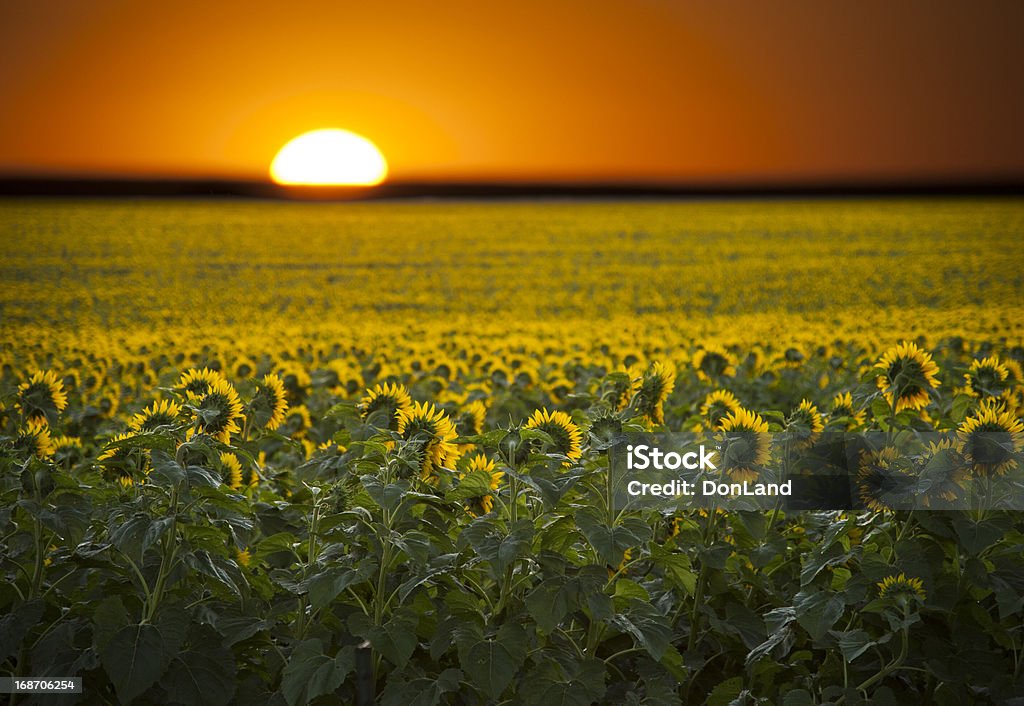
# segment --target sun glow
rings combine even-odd
[[[370,140],[346,130],[336,129],[322,129],[305,133],[291,140],[280,149],[270,166],[270,176],[276,183],[284,185],[333,186],[373,186],[384,181],[388,170],[387,163],[382,153]]]

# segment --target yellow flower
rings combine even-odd
[[[460,474],[460,478],[464,478],[468,474],[479,471],[487,472],[490,477],[490,490],[497,490],[504,475],[503,471],[496,470],[495,463],[482,454],[476,454],[469,462],[464,473]],[[468,499],[466,503],[466,510],[473,516],[483,515],[492,511],[494,499],[492,494],[487,494],[482,496]]]
[[[397,431],[407,440],[420,436],[426,437],[423,449],[423,460],[420,474],[424,480],[432,481],[436,478],[438,469],[457,460],[459,453],[458,447],[450,442],[457,437],[454,425],[444,411],[427,402],[415,402],[409,410],[399,410]]]
[[[906,461],[895,448],[886,446],[876,451],[867,452],[862,455],[857,476],[857,486],[860,498],[866,508],[875,512],[882,512],[890,510],[910,498],[914,488],[914,476],[909,473]]]
[[[164,400],[154,402],[133,417],[128,428],[134,431],[148,432],[164,426],[174,426],[179,422],[181,414],[181,406],[172,400]]]
[[[250,566],[251,560],[251,554],[248,549],[241,549],[235,548],[235,556],[236,562],[239,566],[244,567]]]
[[[135,437],[135,432],[129,431],[117,435],[112,438],[105,449],[97,458],[97,462],[105,478],[110,481],[118,483],[126,488],[134,485],[137,476],[149,473],[149,464],[148,455],[141,449],[124,446],[113,446],[113,444]]]
[[[739,482],[756,480],[758,473],[758,469],[769,461],[771,441],[768,433],[768,424],[756,413],[743,409],[739,409],[729,414],[721,420],[719,427],[722,439],[721,456],[723,460],[720,470],[728,473],[731,478]]]
[[[902,572],[898,575],[891,575],[877,583],[880,598],[912,599],[924,601],[926,595],[921,578],[908,577]]]
[[[219,379],[209,385],[205,393],[192,397],[192,404],[197,409],[193,422],[195,431],[207,434],[226,444],[230,443],[231,436],[240,432],[239,422],[244,419],[242,404],[236,390],[225,379]]]
[[[64,390],[62,381],[54,371],[36,371],[28,380],[19,385],[16,400],[16,405],[25,416],[26,421],[40,421],[44,422],[55,417],[67,407],[67,395]]]
[[[567,413],[559,411],[549,412],[545,409],[539,409],[534,412],[525,424],[525,428],[538,430],[547,433],[552,439],[554,443],[554,450],[570,460],[562,464],[567,466],[581,458],[582,454],[581,448],[582,432]]]
[[[53,456],[56,451],[56,447],[53,440],[48,426],[44,420],[30,418],[24,427],[19,431],[14,443],[15,448],[23,449],[39,459],[47,459]]]
[[[643,376],[637,396],[637,405],[639,413],[653,424],[664,424],[663,404],[673,390],[677,373],[673,366],[659,362],[655,362],[647,373]]]
[[[176,387],[187,399],[200,398],[207,394],[214,384],[227,381],[220,372],[207,368],[191,369],[182,374]]]
[[[268,374],[257,383],[255,392],[249,406],[254,426],[272,431],[276,429],[284,422],[288,408],[287,394],[283,382],[276,374]]]
[[[822,416],[815,405],[809,400],[803,399],[797,409],[793,411],[787,420],[786,428],[794,442],[801,446],[808,446],[816,442],[824,428]]]
[[[865,424],[866,420],[866,413],[862,410],[856,409],[850,392],[836,394],[832,399],[831,406],[830,419],[834,419],[842,417],[847,418],[846,430],[851,431],[859,428]]]
[[[358,404],[358,408],[364,420],[371,424],[375,424],[382,428],[397,430],[400,416],[404,413],[408,413],[412,410],[413,404],[408,390],[402,385],[395,383],[384,383],[367,390],[365,395]]]
[[[1017,462],[1013,455],[1024,449],[1024,424],[1009,411],[999,405],[982,405],[974,415],[965,419],[958,429],[958,435],[963,445],[964,455],[978,473],[989,475],[1001,475],[1017,466]]]
[[[728,415],[741,409],[742,407],[739,401],[733,393],[727,390],[720,389],[707,394],[699,410],[700,415],[708,420],[708,426],[712,429],[718,429],[721,422]]]
[[[929,391],[940,385],[936,377],[939,370],[929,353],[921,349],[914,342],[903,342],[885,352],[874,367],[883,372],[876,377],[877,388],[882,391],[886,400],[892,405],[894,394],[896,399],[895,409],[897,413],[904,410],[919,410],[929,403]]]
[[[735,377],[737,361],[735,357],[723,348],[715,346],[708,346],[697,351],[693,357],[692,364],[698,378],[705,382],[711,383],[722,377]]]
[[[965,393],[974,397],[1000,397],[1011,389],[1012,385],[1008,381],[1010,372],[1006,365],[1001,362],[996,355],[979,360],[974,360],[965,376]]]
[[[219,457],[222,480],[228,487],[234,490],[242,489],[243,484],[242,479],[243,473],[241,465],[237,457],[234,453],[226,452],[221,452]]]

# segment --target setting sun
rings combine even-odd
[[[338,129],[322,129],[305,133],[291,140],[280,149],[270,166],[270,176],[276,183],[284,185],[333,186],[372,186],[384,182],[388,169],[387,162],[378,148],[368,139],[350,131]]]

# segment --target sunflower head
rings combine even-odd
[[[55,422],[58,415],[67,407],[67,395],[64,389],[63,383],[56,373],[49,371],[37,371],[26,381],[19,385],[16,400],[16,405],[27,421]]]
[[[699,410],[700,416],[707,420],[706,426],[711,429],[718,429],[723,419],[732,413],[741,409],[742,407],[739,401],[733,393],[727,390],[720,389],[707,394]]]
[[[457,437],[454,424],[445,412],[429,402],[416,402],[411,405],[410,409],[399,411],[397,432],[406,440],[419,439],[423,441],[422,452],[421,477],[429,482],[436,482],[438,469],[457,460],[459,453],[458,447],[450,442]]]
[[[267,374],[257,384],[253,397],[248,406],[248,410],[254,427],[274,431],[284,422],[288,407],[287,394],[282,380],[276,374]]]
[[[176,388],[187,400],[200,398],[207,394],[215,384],[227,381],[219,371],[208,368],[201,369],[190,369],[184,372],[179,379]]]
[[[195,409],[193,424],[196,432],[207,434],[226,444],[230,442],[231,435],[240,432],[239,422],[244,419],[242,404],[236,390],[225,379],[219,379],[210,385],[206,392],[193,398],[192,403]]]
[[[504,472],[496,469],[495,463],[482,454],[477,454],[471,458],[464,473],[460,474],[460,479],[471,473],[480,471],[485,472],[490,476],[489,487],[493,492],[497,490],[504,476]],[[493,508],[494,499],[492,494],[486,494],[482,496],[466,499],[466,508],[470,515],[475,517],[489,513]]]
[[[654,363],[648,371],[643,375],[637,397],[637,407],[639,414],[653,424],[664,424],[663,404],[674,389],[676,374],[675,367],[658,361]]]
[[[560,411],[550,412],[546,409],[540,409],[535,411],[527,421],[523,428],[541,430],[551,437],[554,446],[550,450],[562,455],[569,459],[562,464],[567,467],[581,458],[582,454],[581,448],[582,432],[567,413]]]
[[[83,458],[83,445],[80,438],[63,435],[53,438],[54,458],[56,462],[71,465],[76,463]]]
[[[974,397],[1000,397],[1010,389],[1011,385],[1008,381],[1010,373],[1008,368],[1001,362],[996,355],[978,360],[974,360],[965,375],[965,392]]]
[[[149,458],[147,453],[142,449],[129,446],[116,446],[115,444],[131,438],[136,434],[132,430],[114,436],[96,460],[104,478],[111,482],[115,482],[124,487],[130,487],[139,479],[149,472]]]
[[[931,507],[933,503],[951,502],[957,499],[963,492],[963,486],[968,476],[968,465],[961,451],[961,443],[954,437],[929,442],[921,458],[919,488],[923,504],[927,507]]]
[[[365,396],[358,402],[358,408],[363,418],[367,423],[383,429],[397,430],[400,416],[411,411],[414,406],[408,390],[402,385],[395,383],[384,383],[367,390]]]
[[[850,392],[836,394],[833,398],[831,404],[831,409],[829,414],[830,420],[842,418],[846,417],[846,430],[851,431],[855,430],[863,426],[866,421],[866,415],[865,411],[856,407]]]
[[[861,456],[856,479],[857,490],[861,501],[867,509],[876,512],[889,511],[905,503],[914,495],[916,487],[915,479],[907,462],[895,447],[886,446],[877,450],[864,452]]]
[[[622,411],[628,406],[640,389],[643,377],[642,372],[635,367],[622,366],[609,378],[608,389],[604,396],[616,411]]]
[[[884,353],[874,367],[880,371],[876,378],[876,385],[891,405],[895,398],[895,411],[920,410],[929,403],[929,392],[940,384],[936,376],[939,370],[929,353],[921,349],[913,342],[902,342]]]
[[[809,400],[803,399],[800,404],[790,415],[786,421],[786,429],[795,443],[799,446],[804,447],[810,446],[816,442],[824,428],[823,418],[816,406]]]
[[[457,432],[461,436],[472,436],[482,433],[487,412],[487,406],[482,400],[475,400],[463,406],[459,411],[454,420]]]
[[[733,355],[723,348],[712,346],[708,346],[697,351],[693,358],[692,364],[699,379],[705,382],[712,383],[724,377],[733,377],[736,373],[737,360]]]
[[[1003,406],[992,404],[981,406],[974,415],[967,417],[958,429],[958,437],[962,443],[964,456],[977,473],[983,475],[1001,475],[1018,466],[1017,457],[1024,446],[1024,424]]]
[[[241,567],[249,567],[251,562],[252,557],[250,551],[247,549],[241,549],[235,548],[235,562]]]
[[[54,455],[56,448],[48,424],[43,420],[30,418],[18,432],[13,443],[14,449],[42,460],[48,459]]]
[[[877,583],[880,598],[906,602],[923,602],[927,595],[920,578],[908,577],[902,572],[897,575],[891,575]]]
[[[162,427],[172,427],[177,425],[181,418],[181,406],[172,400],[166,399],[165,400],[155,401],[134,416],[129,424],[130,430],[138,432],[150,432]]]
[[[738,482],[755,480],[760,468],[769,462],[771,442],[768,432],[768,424],[756,413],[741,408],[725,416],[719,424],[722,463],[720,469]]]
[[[234,453],[227,452],[223,452],[219,454],[218,463],[218,467],[223,483],[233,490],[240,490],[243,486],[243,472],[241,464]]]

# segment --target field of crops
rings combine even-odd
[[[5,201],[0,210],[0,676],[84,677],[83,703],[332,703],[435,704],[1012,704],[1024,701],[1024,238],[1024,201],[951,199],[930,201],[484,202]],[[618,501],[608,461],[633,433],[692,431],[739,449],[722,470],[737,479],[767,474],[776,454],[821,447],[832,433],[871,433],[882,441],[859,461],[851,508],[798,511],[655,507]],[[892,479],[920,502],[915,510],[893,500]],[[895,453],[910,439],[928,440],[914,453]]]

